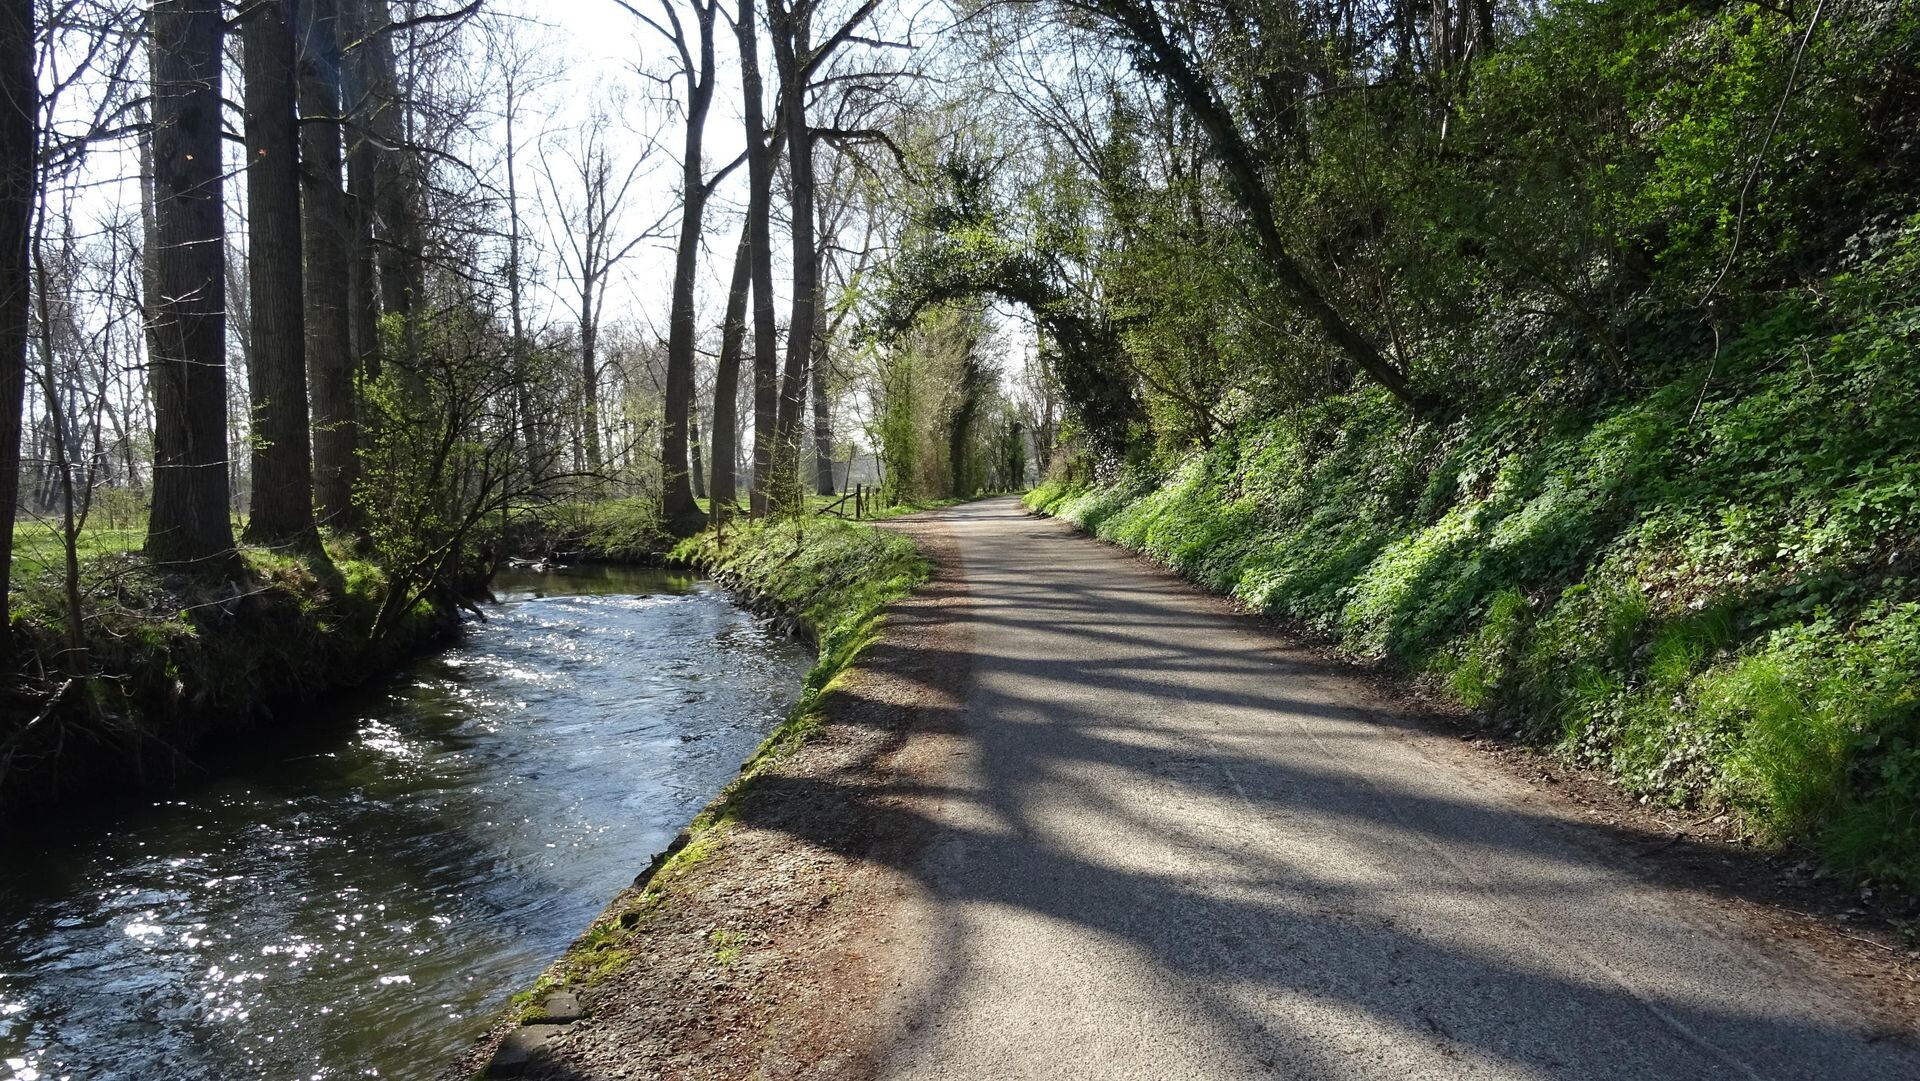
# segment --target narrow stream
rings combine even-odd
[[[387,685],[322,713],[285,719],[301,733],[231,764],[221,781],[103,821],[54,819],[11,827],[0,853],[0,1081],[59,1079],[303,1079],[432,1077],[489,1022],[508,994],[527,984],[729,778],[796,698],[810,657],[708,585],[659,572],[595,569],[504,577],[496,587],[504,602],[455,649],[417,663]]]

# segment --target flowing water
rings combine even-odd
[[[707,585],[657,572],[599,569],[504,577],[496,586],[504,602],[456,648],[414,664],[397,679],[352,701],[283,718],[293,734],[221,767],[223,780],[105,820],[14,824],[0,853],[0,1080],[431,1078],[490,1021],[509,993],[526,985],[729,778],[796,698],[810,657]]]

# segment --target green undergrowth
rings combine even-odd
[[[1336,641],[1346,651],[1421,674],[1494,723],[1613,774],[1628,791],[1661,803],[1733,810],[1757,840],[1814,846],[1838,872],[1920,888],[1920,581],[1920,379],[1920,229],[1910,223],[1893,244],[1814,290],[1792,294],[1709,355],[1679,359],[1664,383],[1596,405],[1545,410],[1532,401],[1443,426],[1412,420],[1379,392],[1356,392],[1287,416],[1240,423],[1213,446],[1097,486],[1068,471],[1029,495],[1027,502],[1176,569],[1196,581]]]
[[[670,560],[680,542],[662,525],[658,503],[650,498],[624,498],[549,505],[514,529],[511,541],[519,551],[624,563],[655,563]],[[886,507],[878,506],[877,495],[865,504],[865,520],[882,520],[958,504],[960,499],[913,500]],[[832,521],[832,517],[817,514],[826,507],[839,506],[851,515],[854,508],[853,500],[815,494],[807,496],[807,507],[816,514],[807,521]],[[709,506],[705,499],[699,501],[704,514]]]
[[[799,702],[744,766],[740,775],[698,816],[632,894],[608,909],[533,988],[512,1000],[523,1020],[549,992],[563,986],[592,984],[621,968],[632,955],[631,937],[669,903],[691,871],[715,855],[766,770],[801,747],[822,726],[825,704],[836,683],[879,635],[885,608],[927,580],[930,567],[909,538],[862,524],[830,518],[804,519],[730,525],[722,535],[709,531],[682,542],[670,555],[671,561],[701,569],[768,607],[798,619],[818,646],[818,661],[808,673]],[[714,963],[729,963],[738,956],[739,942],[714,940]]]
[[[545,509],[540,518],[541,538],[547,547],[619,562],[656,562],[674,545],[674,539],[662,526],[658,502],[649,498],[628,498],[566,504]]]
[[[160,574],[140,556],[124,552],[92,555],[81,563],[82,649],[75,651],[62,575],[39,567],[19,579],[12,601],[16,661],[0,696],[0,812],[114,790],[133,792],[191,776],[199,748],[257,723],[278,708],[341,687],[356,685],[446,635],[458,621],[452,612],[423,600],[379,643],[372,640],[373,625],[389,586],[385,573],[345,540],[330,540],[325,562],[258,548],[242,549],[243,570],[232,580]]]

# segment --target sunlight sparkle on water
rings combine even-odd
[[[359,741],[363,747],[396,759],[415,761],[425,757],[425,750],[419,742],[408,738],[394,725],[378,720],[369,720],[363,724],[359,734]]]
[[[128,937],[145,940],[151,940],[162,936],[167,932],[164,927],[156,923],[146,922],[155,918],[155,913],[144,913],[126,926],[123,933]]]
[[[660,844],[721,787],[788,708],[812,657],[715,595],[690,603],[528,601],[504,606],[454,651],[419,661],[376,694],[350,698],[241,767],[234,777],[115,818],[108,829],[81,822],[59,833],[59,851],[0,861],[0,874],[37,885],[0,904],[0,1081],[196,1077],[340,1079],[416,1075],[420,1062],[465,1048],[512,988],[530,981],[634,874],[635,848]],[[719,689],[711,700],[683,704],[672,690],[709,666]],[[655,576],[637,575],[630,589],[656,591]]]

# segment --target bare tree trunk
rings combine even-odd
[[[399,87],[390,29],[392,22],[387,0],[343,0],[351,6],[357,43],[352,58],[364,80],[353,106],[365,132],[370,174],[368,181],[381,305],[385,313],[403,319],[403,354],[410,362],[417,352],[417,330],[413,317],[422,282],[423,244],[416,200],[414,170],[403,124],[405,106]]]
[[[247,154],[249,303],[252,346],[248,372],[252,418],[252,489],[246,539],[257,544],[288,544],[319,551],[313,508],[313,484],[307,394],[303,297],[299,140],[294,39],[280,3],[254,8],[243,30]]]
[[[746,129],[749,194],[745,229],[752,291],[753,337],[753,406],[754,462],[750,502],[752,515],[764,516],[769,509],[767,483],[773,475],[779,393],[775,297],[772,270],[771,229],[772,178],[778,150],[768,132],[764,112],[755,0],[740,0],[736,26],[741,56],[744,120]]]
[[[774,468],[780,489],[797,481],[800,416],[805,404],[805,373],[812,353],[819,306],[819,266],[816,242],[814,141],[806,110],[806,68],[812,56],[811,5],[788,6],[780,0],[771,0],[770,10],[776,60],[782,80],[782,120],[788,147],[791,207],[792,303],[776,424]]]
[[[526,331],[524,287],[523,239],[517,180],[518,156],[518,114],[522,100],[518,69],[507,72],[503,112],[506,165],[507,209],[509,236],[507,279],[514,374],[516,424],[526,462],[537,460],[538,434],[530,383],[531,376]]]
[[[695,380],[696,321],[695,294],[699,248],[704,226],[704,212],[711,190],[704,166],[704,129],[714,93],[716,22],[718,18],[718,0],[695,0],[698,42],[679,42],[688,95],[682,170],[682,213],[677,245],[669,330],[662,444],[662,518],[675,531],[696,531],[704,520],[694,499],[690,473],[690,426]],[[697,61],[688,47],[698,50]]]
[[[812,391],[814,443],[816,464],[816,493],[830,496],[835,494],[833,455],[833,437],[827,393],[826,368],[828,357],[827,343],[824,337],[817,337],[812,353],[810,378]]]
[[[369,101],[369,46],[364,44],[345,53],[341,70],[342,131],[346,144],[349,279],[349,332],[352,354],[360,373],[371,380],[381,374],[381,344],[378,326],[379,316],[378,277],[373,236],[375,198],[374,187],[378,153],[367,124]],[[360,0],[345,0],[337,12],[340,41],[362,42],[366,33],[364,5]]]
[[[752,249],[750,232],[744,228],[735,256],[722,328],[722,338],[715,379],[712,413],[712,434],[710,520],[717,525],[730,513],[738,495],[736,470],[738,419],[737,415],[740,369],[746,330],[746,309],[751,291]]]
[[[0,659],[10,652],[10,611],[7,599],[11,583],[12,543],[20,483],[20,448],[29,318],[29,241],[36,186],[35,154],[38,99],[34,67],[33,0],[0,0]]]
[[[363,172],[350,153],[348,190],[349,258],[349,333],[351,353],[358,372],[367,379],[377,379],[382,371],[382,349],[378,327],[380,314],[377,287],[377,275],[371,233],[371,218]]]
[[[975,485],[970,485],[967,457],[967,446],[973,425],[979,411],[982,376],[975,350],[978,338],[968,343],[960,383],[960,401],[950,421],[949,438],[950,496],[963,499],[971,495]]]
[[[224,278],[225,248],[221,133],[222,39],[224,29],[219,0],[155,0],[151,15],[154,142],[155,245],[147,256],[155,261],[155,294],[150,300],[157,351],[151,359],[155,416],[155,465],[147,551],[157,563],[215,565],[231,560],[234,547],[229,505],[226,393]]]
[[[697,395],[691,395],[689,406],[689,460],[693,493],[696,500],[708,498],[707,485],[703,467],[702,440],[700,428]]]
[[[359,467],[351,314],[351,231],[346,197],[342,187],[341,64],[337,0],[301,0],[299,86],[304,221],[306,350],[311,374],[315,499],[322,522],[350,528],[358,523],[352,500]]]
[[[583,416],[584,449],[588,472],[599,474],[603,467],[603,452],[601,438],[600,369],[597,347],[599,313],[596,308],[596,278],[589,272],[582,289],[580,317],[580,355]]]
[[[54,292],[50,285],[45,246],[46,216],[43,210],[34,229],[31,255],[34,273],[41,360],[40,381],[50,437],[50,472],[59,489],[63,566],[62,579],[67,648],[59,660],[61,669],[70,675],[82,674],[87,651],[80,583],[79,535],[83,522],[83,512],[76,491],[73,456],[79,441],[71,422],[71,399],[63,398],[56,381],[53,313],[50,300]]]

